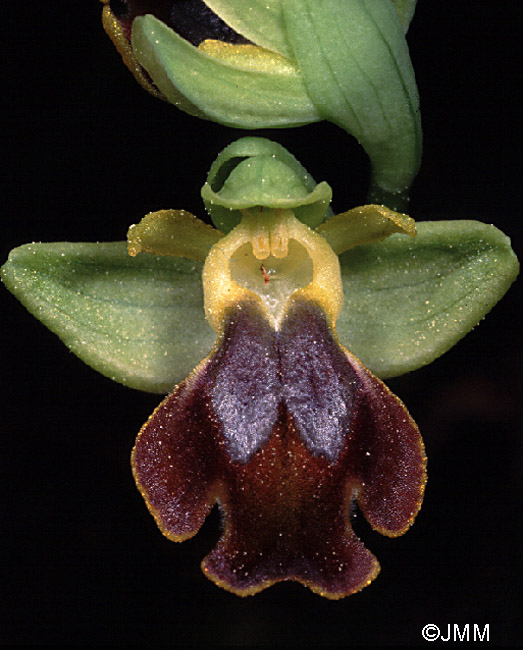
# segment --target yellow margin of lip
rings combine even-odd
[[[201,568],[205,576],[218,586],[240,597],[245,597],[254,595],[278,583],[288,581],[295,581],[307,587],[314,593],[331,600],[338,600],[358,592],[365,588],[376,578],[380,571],[380,566],[376,558],[374,558],[374,563],[371,571],[362,583],[351,589],[346,592],[329,592],[311,581],[307,581],[295,576],[289,576],[271,580],[267,580],[257,585],[241,589],[232,587],[231,585],[214,575],[206,565],[205,558],[201,564]]]

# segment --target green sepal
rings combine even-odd
[[[205,4],[225,22],[237,32],[253,43],[288,57],[292,55],[286,39],[282,8],[282,0],[249,0],[248,4],[243,0],[205,0]]]
[[[133,51],[138,61],[147,71],[155,84],[168,100],[185,110],[184,105],[180,104],[180,94],[205,117],[227,126],[252,129],[256,128],[287,127],[307,124],[321,119],[307,93],[298,70],[290,60],[275,54],[270,65],[257,65],[257,56],[236,65],[230,60],[222,60],[202,51],[185,40],[152,15],[138,16],[133,22],[132,41]]]
[[[369,156],[373,168],[369,203],[384,204],[393,210],[404,211],[409,188],[419,168],[422,142],[418,94],[413,70],[402,26],[392,3],[373,0],[286,0],[283,5],[286,28],[295,59],[299,65],[308,93],[322,117],[337,124],[356,137]]]
[[[175,384],[183,380],[210,351],[217,337],[204,318],[203,295],[201,281],[202,263],[174,257],[164,257],[143,253],[134,258],[127,255],[127,242],[107,243],[50,243],[30,244],[14,249],[2,269],[2,279],[7,287],[29,311],[52,331],[81,359],[96,370],[116,381],[133,388],[159,393],[168,393]]]
[[[418,236],[411,238],[396,234],[381,242],[355,248],[341,255],[340,261],[344,291],[344,305],[336,326],[340,342],[359,358],[373,372],[383,378],[397,376],[428,364],[448,350],[477,324],[501,298],[517,276],[519,265],[508,238],[493,226],[474,221],[443,221],[439,222],[416,222]]]
[[[331,213],[329,207],[333,191],[325,181],[317,185],[313,178],[291,153],[277,143],[264,138],[246,137],[233,142],[220,153],[210,168],[206,182],[202,189],[202,196],[206,209],[216,227],[227,233],[241,221],[241,209],[254,208],[258,206],[287,209],[292,209],[298,219],[310,227],[315,228]]]
[[[407,31],[414,14],[417,0],[391,0],[398,15],[405,34]]]

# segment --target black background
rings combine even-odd
[[[491,646],[521,642],[522,401],[520,287],[516,284],[485,321],[448,354],[422,370],[388,382],[406,403],[424,434],[429,460],[429,480],[425,502],[415,525],[402,539],[383,538],[360,520],[357,531],[382,564],[382,573],[369,589],[342,601],[326,601],[293,582],[279,585],[244,600],[223,591],[202,576],[198,563],[217,541],[220,517],[213,513],[198,536],[178,546],[161,536],[133,484],[128,459],[136,432],[160,398],[121,387],[86,367],[4,290],[2,302],[2,529],[5,600],[0,638],[4,644],[122,643],[271,646],[422,645],[421,630],[425,624],[490,624]],[[101,28],[99,2],[73,2],[3,3],[3,131],[4,155],[1,260],[11,248],[29,241],[105,241],[123,239],[128,225],[157,208],[185,208],[203,217],[199,193],[207,169],[219,150],[242,133],[194,119],[149,96],[134,81]],[[423,165],[412,192],[411,213],[416,219],[471,218],[495,224],[512,237],[515,251],[522,252],[519,116],[520,108],[517,56],[521,29],[519,1],[420,0],[408,37],[420,92],[425,141]],[[334,126],[322,124],[294,130],[264,132],[290,149],[318,180],[328,180],[333,187],[338,211],[365,201],[367,164],[362,151]]]

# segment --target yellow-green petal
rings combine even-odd
[[[394,233],[404,233],[412,237],[416,235],[416,229],[414,219],[404,214],[395,212],[381,205],[364,205],[339,214],[331,218],[319,226],[318,233],[322,235],[337,254],[359,245],[378,242]]]
[[[161,210],[147,214],[138,224],[130,226],[128,233],[128,251],[131,256],[135,256],[141,252],[148,252],[163,255],[182,257],[203,262],[212,246],[217,243],[224,234],[203,222],[190,213],[183,210]]]

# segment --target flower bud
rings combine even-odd
[[[403,209],[421,159],[421,131],[417,88],[404,34],[414,10],[414,0],[207,0],[181,5],[165,0],[121,0],[117,3],[105,0],[104,25],[141,84],[190,114],[234,127],[250,129],[299,126],[326,119],[335,123],[357,138],[371,159],[372,171],[370,198],[373,203],[385,203],[393,209]]]

